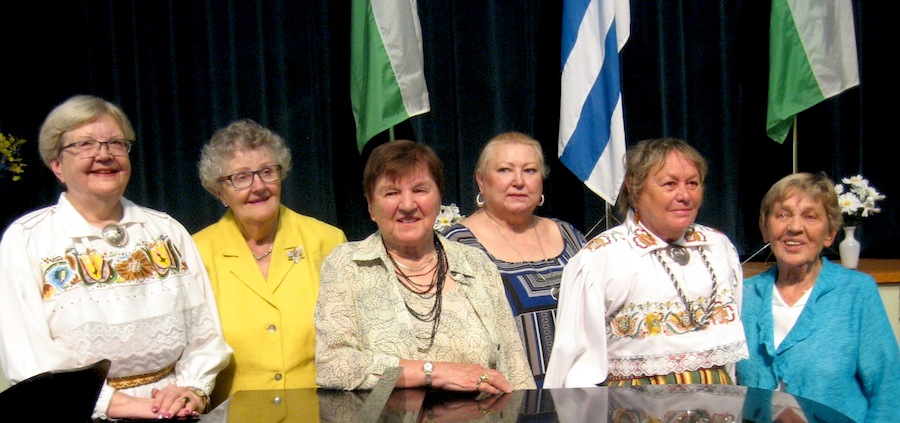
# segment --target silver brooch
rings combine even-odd
[[[689,251],[685,248],[681,246],[675,245],[670,245],[667,249],[667,255],[676,263],[684,267],[690,260],[690,255]]]
[[[108,224],[101,229],[101,234],[104,240],[109,244],[115,247],[121,247],[127,244],[128,240],[128,236],[126,230],[121,225],[115,224]]]
[[[305,258],[303,249],[302,245],[295,248],[286,252],[287,256],[291,260],[296,264],[299,264],[302,259]]]

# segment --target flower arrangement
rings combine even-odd
[[[11,175],[11,180],[16,181],[20,180],[24,171],[23,167],[26,166],[20,154],[19,150],[20,146],[26,142],[26,140],[17,138],[13,136],[0,133],[0,180],[2,180],[7,172]]]
[[[445,205],[441,205],[441,210],[433,226],[435,230],[442,231],[461,221],[465,216],[461,214],[458,207],[455,203],[451,203],[449,206]]]
[[[845,226],[857,226],[862,223],[862,218],[881,211],[876,205],[876,201],[882,200],[886,197],[869,184],[869,181],[861,175],[857,175],[849,178],[843,178],[841,184],[836,184],[835,188],[838,195],[838,201],[841,207]]]

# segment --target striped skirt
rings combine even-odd
[[[677,373],[672,373],[665,375],[637,377],[633,378],[629,377],[621,377],[609,375],[605,384],[607,386],[631,386],[654,385],[681,384],[721,384],[732,385],[734,383],[725,368],[721,366],[711,368]]]

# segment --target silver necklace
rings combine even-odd
[[[686,296],[681,286],[670,267],[662,257],[659,249],[654,250],[654,254],[657,259],[662,265],[666,271],[685,307],[685,312],[681,319],[682,326],[687,327],[693,325],[700,329],[705,328],[710,322],[714,310],[712,309],[718,289],[718,283],[716,275],[704,251],[700,247],[699,252],[708,271],[712,280],[712,291],[706,304],[702,304],[699,300],[695,301],[689,301]],[[689,251],[683,247],[679,247],[684,250],[684,254],[689,256]]]
[[[519,255],[523,263],[528,263],[529,261],[525,259],[525,256],[505,237],[499,225],[489,213],[485,210],[485,214],[491,222],[501,237],[508,246]],[[541,253],[542,258],[546,259],[547,257],[545,252],[538,232],[536,228],[537,222],[533,216],[532,219],[532,223],[531,227],[534,231]],[[534,273],[540,278],[542,282],[546,282],[546,280],[542,273],[535,271]],[[552,288],[551,290],[551,296],[553,295]]]
[[[487,212],[484,212],[485,216],[490,220],[497,232],[509,248],[516,252],[522,260],[523,263],[528,261],[515,245],[507,239],[496,220]],[[537,219],[536,221],[532,215],[531,222],[531,229],[534,229],[534,235],[538,242],[538,246],[541,250],[541,257],[546,259],[548,254],[544,252],[544,244],[541,240],[541,236],[537,230]],[[544,280],[544,276],[539,273],[537,274]]]
[[[128,240],[128,235],[124,227],[120,225],[111,223],[103,227],[101,231],[102,238],[109,244],[115,247],[121,247],[127,244]]]
[[[273,251],[274,244],[272,245],[271,245],[266,253],[260,256],[253,255],[257,262],[262,260],[271,254]]]

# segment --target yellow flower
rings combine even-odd
[[[13,136],[0,133],[0,180],[4,176],[2,171],[7,171],[12,174],[11,181],[16,181],[21,180],[21,175],[24,171],[23,167],[26,166],[19,152],[20,146],[27,141]]]
[[[157,240],[151,247],[149,250],[151,256],[154,264],[161,274],[168,270],[172,265],[170,252],[168,246],[164,240]]]

